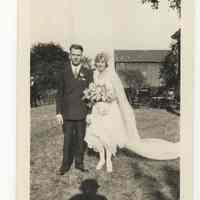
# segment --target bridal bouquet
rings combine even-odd
[[[82,99],[86,102],[89,107],[92,107],[94,104],[102,102],[110,103],[114,100],[114,96],[112,92],[105,86],[107,85],[101,85],[93,83],[90,83],[89,87],[83,91],[84,95]]]

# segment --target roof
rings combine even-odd
[[[166,56],[169,52],[169,50],[115,50],[115,62],[152,62],[161,63],[159,62],[165,61],[164,60]]]

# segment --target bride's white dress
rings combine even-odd
[[[125,147],[136,153],[140,155],[151,159],[162,160],[174,159],[179,157],[179,143],[173,143],[165,140],[154,138],[144,139],[140,138],[136,125],[134,110],[133,109],[128,102],[121,82],[117,74],[112,70],[106,69],[103,73],[99,73],[95,70],[94,77],[94,82],[97,84],[105,84],[113,93],[116,98],[116,100],[111,103],[98,103],[93,106],[90,116],[91,123],[87,126],[85,140],[87,143],[89,148],[93,148],[95,151],[100,152],[102,148],[108,149],[114,156],[116,152],[118,147],[121,148]]]
[[[89,148],[93,148],[95,151],[99,152],[104,148],[108,149],[114,156],[118,147],[122,148],[123,147],[127,144],[126,137],[124,137],[125,129],[120,111],[119,106],[116,99],[110,103],[101,102],[94,105],[90,116],[91,118],[91,122],[89,126],[87,127],[85,140],[88,144]],[[106,86],[112,93],[115,98],[116,95],[115,90],[111,81],[108,76],[108,73],[104,72],[100,75],[97,75],[97,71],[94,76],[94,82],[97,84],[102,85],[106,85]]]

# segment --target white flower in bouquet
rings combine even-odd
[[[88,87],[89,91],[94,92],[95,92],[96,88],[96,84],[94,83],[90,83],[89,88]]]
[[[95,83],[91,83],[87,89],[85,89],[83,93],[84,93],[83,100],[85,100],[88,106],[90,107],[94,105],[96,103],[101,102],[105,102],[110,103],[114,100],[112,92],[105,86],[107,85],[96,85]]]
[[[107,93],[106,97],[107,95],[107,102],[112,102],[115,98],[111,90],[108,90]]]
[[[102,100],[101,99],[101,97],[102,99],[101,94],[97,94],[96,97],[97,102]]]

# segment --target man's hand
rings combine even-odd
[[[61,114],[57,114],[56,117],[58,124],[63,125],[63,118]]]

